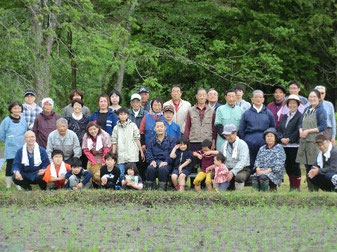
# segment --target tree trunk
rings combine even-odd
[[[73,90],[77,88],[77,63],[76,63],[74,51],[73,52],[72,45],[73,39],[71,27],[70,29],[69,27],[67,36],[68,40],[68,46],[67,44],[68,49],[68,53],[70,60],[71,65],[71,69],[72,75],[71,73],[72,79],[71,86],[72,90]]]

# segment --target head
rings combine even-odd
[[[320,103],[321,99],[321,95],[319,91],[317,90],[311,90],[309,93],[308,100],[313,107],[315,107]]]
[[[218,101],[218,93],[215,89],[211,88],[211,90],[210,88],[207,94],[207,98],[208,102],[212,104],[216,104]]]
[[[120,105],[122,103],[122,99],[121,94],[118,90],[113,89],[110,93],[110,97],[111,105]]]
[[[274,87],[273,85],[272,92],[274,96],[274,99],[276,103],[280,103],[283,102],[284,99],[286,95],[286,91],[284,87],[281,85],[275,85]]]
[[[31,90],[27,90],[24,94],[25,103],[26,103],[30,105],[31,105],[35,102],[35,98],[36,94],[35,91]]]
[[[264,100],[264,95],[263,91],[259,90],[254,90],[252,94],[252,96],[251,100],[253,104],[257,107],[259,107],[263,105],[265,98]]]
[[[134,176],[139,175],[139,172],[135,163],[127,163],[126,166],[126,173],[130,176]]]
[[[110,168],[114,167],[117,162],[117,155],[110,152],[108,152],[104,157],[106,165],[108,165],[106,166]]]
[[[240,84],[237,84],[234,88],[236,95],[238,101],[239,99],[239,102],[242,98],[244,94],[244,86]]]
[[[278,140],[277,133],[276,129],[274,128],[267,128],[269,129],[265,130],[263,136],[265,141],[268,146],[272,146],[276,144]]]
[[[124,108],[126,107],[121,107],[121,108],[117,110],[117,115],[119,119],[119,121],[123,123],[124,122],[126,122],[129,116],[129,112],[128,109]]]
[[[81,159],[80,159],[76,157],[74,157],[73,159],[72,157],[71,165],[72,173],[76,175],[80,173],[82,169],[82,163]]]
[[[36,141],[36,137],[35,133],[31,130],[29,130],[25,133],[24,138],[26,144],[27,142],[27,145],[32,147],[32,145],[33,147]]]
[[[55,165],[60,166],[62,163],[64,159],[64,154],[62,150],[53,150],[51,154],[52,160],[54,164]]]
[[[176,84],[172,86],[171,92],[171,96],[173,101],[179,101],[181,100],[182,92],[181,87],[178,85]]]
[[[65,136],[68,129],[68,121],[64,118],[60,118],[56,121],[56,125],[59,135],[61,136]]]
[[[98,99],[98,104],[99,110],[107,110],[110,104],[109,96],[106,94],[101,94]]]
[[[43,99],[42,99],[41,103],[43,111],[44,111],[44,113],[48,114],[52,112],[54,104],[54,101],[50,98],[45,98]]]
[[[141,105],[141,96],[138,94],[133,94],[131,97],[130,104],[132,108],[134,111],[138,111],[140,109]]]
[[[82,111],[82,109],[84,105],[82,100],[80,99],[73,99],[71,102],[72,107],[74,112],[77,113],[81,113]]]
[[[87,125],[86,129],[86,133],[89,134],[87,135],[93,138],[96,138],[97,136],[101,131],[101,127],[95,122],[89,122]]]
[[[165,106],[164,106],[163,110],[163,114],[165,119],[167,122],[171,122],[173,118],[174,114],[174,107],[171,105],[167,105]]]
[[[197,92],[196,93],[196,97],[195,95],[197,102],[197,104],[203,105],[206,104],[207,98],[207,93],[205,88],[198,88]]]
[[[163,105],[163,100],[161,98],[157,97],[152,100],[150,106],[151,104],[151,108],[154,113],[158,113],[162,111]]]
[[[156,121],[155,123],[154,130],[155,131],[157,136],[161,136],[165,135],[166,126],[165,125],[164,121],[158,120],[160,121]]]
[[[75,89],[74,91],[73,89],[69,97],[71,101],[75,99],[78,99],[83,100],[83,98],[84,96],[82,91]]]
[[[296,95],[290,95],[287,100],[286,102],[287,106],[288,107],[290,112],[292,113],[296,112],[300,104],[300,100],[298,96]]]
[[[11,116],[16,117],[20,117],[21,112],[22,114],[23,108],[23,104],[22,106],[21,102],[17,101],[14,101],[8,106],[8,110]]]
[[[231,144],[235,142],[237,135],[237,129],[235,125],[233,124],[229,124],[224,126],[222,134],[229,143],[231,143]]]
[[[320,134],[316,136],[315,141],[316,144],[319,150],[323,153],[327,152],[329,148],[331,141],[330,143],[330,139],[326,136],[322,134]]]
[[[226,95],[225,96],[226,102],[229,106],[233,107],[235,106],[235,102],[237,101],[236,93],[234,89],[230,89],[226,91]]]
[[[321,85],[319,85],[315,87],[315,90],[318,90],[321,96],[321,100],[324,100],[326,95],[326,87]]]
[[[180,145],[179,149],[182,151],[184,151],[188,149],[189,149],[189,143],[188,139],[184,137],[181,137],[177,139],[176,144],[179,144]]]
[[[226,157],[221,153],[220,153],[214,156],[214,164],[217,166],[224,164],[226,161]]]
[[[290,95],[299,95],[300,91],[300,86],[298,82],[296,81],[291,81],[288,86]]]
[[[150,94],[149,95],[149,90],[145,87],[141,87],[140,89],[139,87],[139,91],[138,93],[141,97],[141,102],[145,104],[147,102],[148,102]]]
[[[212,144],[212,142],[210,140],[206,139],[202,141],[201,145],[202,151],[205,151],[203,152],[211,150]]]

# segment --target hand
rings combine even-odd
[[[231,171],[230,170],[227,176],[228,182],[232,180],[234,176],[233,172]]]
[[[166,162],[161,162],[159,166],[160,167],[167,166],[169,164]]]
[[[332,138],[331,141],[334,146],[336,146],[336,142],[335,138]]]
[[[286,145],[287,144],[291,141],[290,140],[289,138],[283,138],[282,137],[281,142]]]
[[[139,152],[141,153],[141,158],[142,162],[145,162],[145,156],[143,151]]]
[[[215,143],[213,141],[211,148],[211,150],[215,150]]]
[[[300,132],[300,138],[306,138],[308,134],[308,131],[306,130],[304,130]]]
[[[157,167],[156,161],[153,161],[149,164],[155,168]]]
[[[23,178],[21,174],[19,173],[21,172],[15,172],[15,179],[21,181],[23,180]]]
[[[39,177],[40,176],[44,174],[46,169],[40,169],[38,172]]]
[[[311,170],[309,171],[308,176],[310,179],[314,178],[317,174],[318,176],[319,171],[319,168],[314,166],[313,166]]]
[[[193,155],[199,159],[201,160],[202,159],[202,155],[198,153],[195,152]]]
[[[182,168],[183,170],[182,166],[179,166],[178,171],[179,169],[179,174],[183,173],[182,172]]]
[[[143,152],[146,152],[146,145],[142,145],[141,148],[142,146]]]
[[[80,182],[76,187],[76,189],[82,189],[83,187],[84,186],[82,182]]]
[[[106,177],[102,177],[101,180],[101,184],[102,186],[106,185],[107,181],[107,178]]]
[[[207,150],[209,151],[206,151],[203,153],[207,156],[211,155],[213,152],[212,150]]]
[[[262,175],[263,174],[262,170],[258,167],[257,169],[256,167],[256,172],[258,175]]]
[[[176,146],[174,147],[176,150],[180,148],[181,144],[176,144],[178,145],[174,145]]]
[[[57,178],[60,180],[64,180],[65,179],[65,175],[63,175],[65,174],[61,175]]]

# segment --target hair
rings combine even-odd
[[[78,94],[80,97],[81,95],[81,100],[82,100],[84,96],[83,92],[77,89],[74,89],[70,94],[69,98],[70,98],[71,101],[75,95]]]
[[[51,155],[52,159],[55,155],[62,155],[63,160],[64,158],[64,154],[62,150],[60,150],[56,149],[52,151]]]
[[[12,108],[15,106],[20,106],[21,108],[21,112],[23,112],[23,106],[21,102],[17,101],[13,101],[13,103],[12,101],[8,107],[8,111],[11,113]]]
[[[317,87],[316,85],[314,89],[316,90],[320,89],[324,89],[324,92],[326,92],[326,87],[321,85],[317,85]]]
[[[80,99],[75,99],[71,101],[71,103],[72,107],[73,107],[75,103],[79,103],[82,107],[83,109],[84,104],[82,100]]]
[[[264,92],[261,90],[254,90],[252,94],[252,97],[256,96],[254,95],[261,93],[259,94],[263,94],[261,95],[264,96]]]
[[[81,159],[77,158],[78,157],[73,157],[71,161],[71,167],[82,167],[82,163]]]
[[[63,124],[67,125],[68,127],[68,121],[64,118],[60,117],[62,118],[60,118],[56,121],[56,125]]]
[[[215,155],[215,158],[219,161],[221,161],[221,163],[225,163],[226,161],[226,157],[221,153],[219,153]]]
[[[179,91],[183,91],[181,89],[181,86],[178,84],[173,84],[171,88],[171,92],[173,89],[174,88],[178,88],[181,90]]]
[[[134,175],[139,175],[139,172],[135,163],[127,163],[126,166],[126,172],[130,169],[134,171]]]
[[[181,137],[176,140],[176,144],[186,144],[187,145],[187,149],[191,148],[190,147],[190,144],[187,138],[183,136]]]
[[[233,92],[234,94],[235,92],[236,94],[235,89],[231,89],[233,88],[226,90],[225,94],[227,97],[228,93],[232,93]]]
[[[101,132],[101,128],[96,122],[92,121],[93,122],[89,122],[86,127],[86,132],[90,137],[91,135],[89,132],[89,128],[93,126],[94,126],[99,129],[98,134],[102,133]]]
[[[244,93],[245,90],[243,85],[241,84],[237,84],[234,88],[235,92],[237,90],[242,90]]]
[[[314,89],[310,91],[309,94],[310,96],[310,93],[314,92],[317,96],[320,100],[321,99],[321,95],[319,91],[316,89]]]
[[[217,94],[218,96],[218,92],[213,88],[210,88],[207,93],[207,94],[211,91],[215,91]]]
[[[127,108],[123,107],[119,108],[116,112],[117,116],[118,115],[121,113],[125,113],[129,115],[129,110]]]
[[[98,103],[99,105],[100,98],[106,98],[108,103],[108,106],[110,106],[110,96],[109,96],[105,93],[101,94],[98,98]]]
[[[118,90],[114,89],[110,92],[109,98],[110,100],[110,97],[114,94],[116,94],[119,98],[119,103],[117,104],[121,104],[122,102],[122,98],[121,94]]]
[[[205,88],[201,87],[197,89],[195,94],[196,96],[199,92],[200,91],[205,91],[207,94],[207,90]]]
[[[202,141],[201,146],[202,147],[206,147],[211,148],[212,144],[212,142],[210,140],[206,139]]]
[[[297,86],[299,89],[300,87],[300,86],[298,82],[294,80],[293,80],[289,82],[288,86],[292,85],[293,84]]]
[[[117,155],[111,152],[107,152],[109,153],[105,154],[104,159],[107,160],[109,158],[111,158],[115,160],[116,163],[118,158]]]
[[[151,105],[151,109],[153,109],[153,104],[156,100],[157,103],[160,103],[162,108],[163,108],[163,102],[162,98],[158,97],[154,98],[151,102],[150,107]]]
[[[166,128],[166,126],[164,120],[158,120],[156,121],[155,122],[154,127],[155,127],[157,123],[163,123]]]

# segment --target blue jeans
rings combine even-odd
[[[218,186],[219,187],[219,191],[226,191],[230,184],[230,182],[222,182],[224,183],[219,183]]]
[[[121,183],[124,178],[125,174],[126,167],[126,163],[122,163],[117,165],[120,171],[119,182]]]

